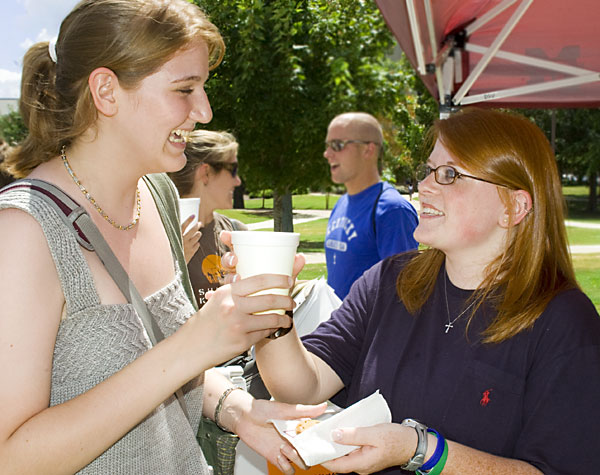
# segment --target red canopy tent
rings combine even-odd
[[[474,103],[496,107],[520,107],[543,108],[566,107],[600,107],[600,0],[375,0],[385,20],[411,63],[433,96],[437,98],[442,110]]]

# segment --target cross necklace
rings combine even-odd
[[[447,290],[447,279],[449,278],[446,273],[444,277],[444,288],[446,308],[447,309],[448,323],[444,325],[446,328],[445,333],[447,334],[452,327],[453,329],[453,324],[473,306],[475,302],[475,300],[468,306],[456,317],[452,321],[450,318],[450,314],[448,301]]]

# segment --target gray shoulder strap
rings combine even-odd
[[[41,197],[52,206],[69,226],[68,227],[76,234],[78,242],[87,249],[96,253],[119,288],[128,301],[133,305],[141,319],[148,335],[153,345],[164,339],[164,335],[155,320],[149,312],[145,303],[132,281],[104,238],[83,207],[76,202],[59,188],[52,184],[42,180],[32,179],[16,181],[1,191],[6,191],[13,188],[29,188],[30,192],[36,194]],[[174,392],[184,412],[189,421],[189,416],[181,388]]]
[[[141,318],[152,344],[156,345],[164,337],[154,318],[150,314],[145,303],[124,269],[83,207],[76,202],[59,188],[52,184],[38,179],[25,179],[14,182],[3,190],[28,188],[31,193],[41,197],[52,207],[74,233],[80,245],[87,249],[96,253],[127,300],[133,305]]]

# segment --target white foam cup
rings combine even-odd
[[[185,231],[186,233],[190,228],[192,226],[197,225],[198,221],[198,217],[200,202],[200,198],[179,198],[180,224],[182,224],[186,220],[193,214],[195,216],[193,220],[190,224]]]
[[[243,278],[261,274],[278,274],[292,276],[294,260],[300,237],[300,233],[253,231],[232,231],[232,244],[238,260],[236,272]],[[274,288],[261,291],[255,294],[272,294],[289,295],[289,289]],[[279,309],[262,313],[274,313],[285,314],[284,310]]]

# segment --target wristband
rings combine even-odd
[[[283,336],[287,335],[291,330],[293,326],[294,322],[293,317],[293,313],[290,309],[284,313],[291,318],[291,323],[290,327],[284,328],[280,328],[276,330],[270,335],[265,338],[269,339],[276,339]]]
[[[444,449],[441,457],[437,464],[429,471],[427,475],[440,475],[442,472],[445,466],[447,460],[448,452],[448,446],[447,441],[444,441]]]
[[[439,432],[432,428],[428,428],[427,432],[434,434],[437,438],[437,442],[435,450],[433,454],[420,468],[419,473],[428,471],[434,467],[439,461],[443,453],[445,444],[445,439]]]
[[[216,406],[214,414],[214,421],[218,427],[222,430],[226,432],[233,433],[221,425],[220,420],[220,416],[223,406],[225,400],[229,395],[233,391],[237,389],[243,389],[236,386],[235,387],[231,387],[225,390],[220,397]]]

